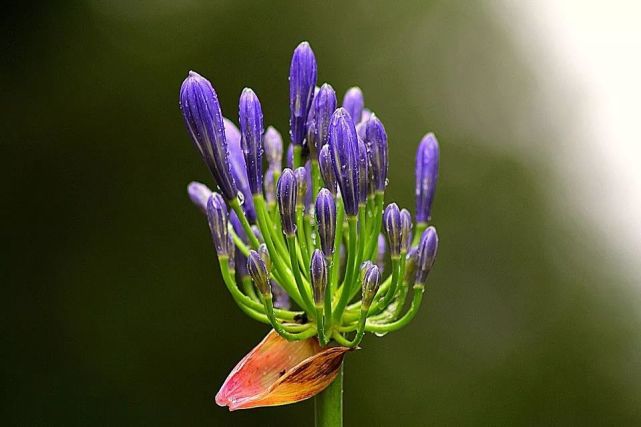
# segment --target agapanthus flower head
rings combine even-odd
[[[196,147],[200,153],[221,191],[227,200],[233,200],[237,194],[237,189],[232,176],[230,167],[222,113],[216,92],[209,81],[196,72],[190,71],[188,76],[182,84],[180,92],[180,107],[188,130]]]
[[[393,258],[396,258],[400,256],[402,240],[402,233],[400,209],[396,203],[390,203],[385,209],[383,216],[383,222],[388,240],[390,253]]]
[[[317,66],[315,56],[308,42],[301,42],[294,51],[291,62],[289,79],[290,95],[290,130],[291,140],[294,145],[302,145],[306,134],[306,123],[317,79]]]
[[[348,112],[343,108],[338,108],[333,114],[330,124],[329,139],[329,144],[332,163],[334,172],[343,200],[346,214],[349,216],[356,216],[358,211],[359,195],[358,189],[359,177],[359,159],[358,140],[352,119]]]
[[[365,124],[365,139],[368,149],[368,153],[371,165],[373,181],[378,192],[384,192],[387,182],[388,162],[388,150],[387,135],[384,127],[380,120],[373,114]]]
[[[364,99],[362,91],[359,87],[353,87],[348,89],[343,98],[342,107],[346,109],[352,118],[355,124],[358,124],[361,120],[363,110],[364,106]]]
[[[260,254],[254,250],[250,250],[247,262],[247,269],[256,287],[263,296],[265,298],[271,298],[271,286],[269,274],[267,267]]]
[[[431,210],[437,182],[438,178],[439,162],[439,147],[438,142],[433,133],[428,133],[422,140],[418,148],[416,159],[416,220],[420,223],[427,223],[431,217]]]
[[[268,164],[268,168],[279,170],[282,168],[283,142],[281,134],[272,126],[269,126],[266,130],[263,136],[263,145],[266,159]]]
[[[291,169],[285,168],[278,182],[277,198],[281,217],[282,228],[284,235],[293,236],[296,232],[296,221],[297,185],[297,180],[294,173]]]
[[[433,226],[429,226],[422,234],[418,248],[418,256],[416,270],[416,284],[425,284],[428,275],[431,270],[435,260],[438,248],[438,236],[436,230]]]
[[[203,213],[207,213],[207,203],[212,193],[212,191],[205,185],[199,182],[193,181],[188,186],[188,194],[191,200]]]
[[[329,190],[325,188],[320,190],[316,199],[315,210],[318,234],[320,241],[320,246],[325,257],[329,258],[333,255],[334,249],[334,242],[336,231],[336,207],[333,196]]]
[[[335,195],[337,190],[337,182],[334,173],[332,161],[331,159],[330,148],[328,144],[325,144],[322,148],[319,154],[319,167],[321,175],[326,187],[331,193]]]
[[[250,189],[253,194],[262,194],[262,160],[263,146],[262,142],[263,130],[263,115],[260,102],[253,90],[249,88],[245,88],[242,92],[239,103],[239,120],[241,131],[241,145],[247,167],[247,175]]]
[[[219,193],[212,193],[207,203],[207,217],[213,242],[217,253],[219,257],[229,256],[228,247],[228,214],[226,205],[224,200]]]
[[[417,225],[413,224],[410,212],[385,198],[388,176],[388,138],[381,120],[364,107],[362,91],[355,87],[346,92],[342,107],[337,108],[336,94],[329,83],[315,88],[317,73],[315,56],[307,43],[302,43],[295,49],[290,68],[290,142],[284,157],[282,136],[271,126],[263,133],[263,115],[259,99],[252,89],[243,89],[239,102],[239,127],[222,115],[216,94],[209,81],[192,72],[181,87],[180,104],[189,133],[220,188],[220,194],[199,183],[189,183],[188,194],[193,203],[206,214],[224,283],[235,303],[250,317],[273,328],[272,332],[235,367],[216,396],[216,402],[233,410],[290,403],[309,398],[331,383],[339,371],[344,355],[349,349],[358,347],[366,333],[385,334],[405,326],[416,316],[439,245],[435,227],[427,227],[438,173],[438,144],[432,133],[425,136],[418,149],[416,164]],[[263,153],[268,167],[263,172]]]
[[[310,263],[310,274],[314,298],[314,302],[316,306],[322,306],[324,300],[328,277],[326,262],[323,253],[319,249],[315,249],[312,255]]]

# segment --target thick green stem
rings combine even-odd
[[[315,397],[315,427],[343,427],[343,364],[341,364],[337,377],[329,386]]]

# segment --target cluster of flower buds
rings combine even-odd
[[[309,44],[303,41],[294,51],[289,75],[290,101],[290,142],[284,169],[282,135],[273,127],[264,128],[260,101],[253,89],[245,88],[240,95],[238,128],[222,114],[217,95],[209,80],[191,71],[181,86],[180,105],[189,134],[215,180],[217,193],[199,183],[191,183],[188,188],[191,200],[206,214],[225,285],[242,311],[258,321],[271,325],[277,333],[288,340],[303,340],[317,335],[321,347],[334,341],[342,346],[353,347],[359,344],[366,332],[382,334],[399,329],[410,322],[419,310],[427,278],[436,257],[438,240],[435,228],[428,225],[438,176],[439,150],[436,138],[430,132],[420,142],[416,158],[416,201],[415,224],[409,210],[400,208],[395,202],[384,206],[388,167],[388,144],[386,131],[380,119],[365,107],[363,92],[357,86],[347,90],[339,107],[334,89],[326,83],[318,87],[316,58]],[[390,265],[389,275],[383,275],[384,263]]]

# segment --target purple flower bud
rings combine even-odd
[[[361,121],[362,113],[364,106],[364,100],[362,90],[358,87],[352,87],[345,93],[342,104],[342,107],[345,108],[352,118],[353,122],[356,124]]]
[[[378,236],[377,248],[377,252],[376,265],[378,266],[381,273],[382,274],[384,266],[384,261],[387,248],[385,236],[380,232]]]
[[[296,201],[298,205],[302,205],[304,203],[306,195],[308,188],[308,173],[305,167],[299,167],[293,172],[296,178],[297,190],[297,199]]]
[[[364,108],[362,112],[361,120],[360,123],[366,123],[370,118],[373,114],[372,113],[369,109],[365,108]]]
[[[363,277],[362,288],[362,309],[367,309],[370,307],[375,295],[378,290],[380,283],[380,273],[379,269],[375,264],[370,263],[362,267],[365,269]]]
[[[356,132],[351,118],[348,112],[343,108],[339,108],[334,112],[330,123],[329,140],[330,152],[335,176],[339,185],[344,204],[345,211],[348,216],[356,216],[358,211],[358,179],[359,175],[358,154],[358,142]]]
[[[199,151],[216,182],[227,200],[233,200],[237,194],[237,189],[231,173],[223,120],[219,102],[215,91],[209,81],[191,70],[182,85],[180,92],[180,107],[188,130],[196,147]]]
[[[239,121],[241,129],[241,145],[247,167],[247,175],[250,189],[253,195],[262,193],[262,152],[263,116],[260,101],[252,89],[246,88],[242,92],[239,103]]]
[[[306,42],[301,42],[294,51],[291,62],[289,79],[290,91],[290,132],[292,144],[301,145],[306,135],[306,123],[316,83],[317,75],[317,66],[315,57],[310,45]]]
[[[272,281],[272,290],[274,298],[274,307],[281,309],[289,309],[291,304],[290,301],[289,296],[287,293],[279,284]]]
[[[337,182],[334,173],[333,166],[331,158],[330,149],[328,143],[322,147],[322,148],[319,154],[319,168],[326,188],[334,195],[336,195],[337,187]]]
[[[396,203],[391,203],[384,209],[383,220],[384,228],[386,232],[389,245],[390,254],[392,258],[397,258],[400,254],[402,238],[401,219],[400,211]]]
[[[237,275],[241,280],[249,275],[247,268],[247,258],[237,246],[235,249],[235,257],[234,255],[235,261],[236,271]]]
[[[439,158],[439,148],[437,140],[433,133],[428,133],[422,140],[418,148],[416,159],[416,220],[420,223],[427,223],[431,218],[431,208],[438,178]]]
[[[328,277],[327,266],[323,254],[319,249],[314,249],[310,263],[311,282],[313,290],[314,301],[317,306],[322,306],[324,300]]]
[[[269,126],[265,132],[263,138],[263,142],[266,160],[270,168],[280,170],[282,167],[283,143],[281,135],[273,126]]]
[[[254,282],[255,285],[264,298],[271,298],[271,289],[269,277],[269,272],[264,262],[259,253],[251,249],[249,255],[247,262],[247,269]]]
[[[207,204],[207,216],[213,242],[217,253],[219,257],[224,256],[229,256],[228,247],[228,216],[226,204],[222,196],[217,193],[212,193]]]
[[[367,149],[365,144],[359,137],[358,142],[358,154],[359,158],[358,165],[359,169],[358,178],[358,190],[359,204],[363,206],[366,204],[367,200],[368,193],[369,169],[368,171],[369,162]]]
[[[372,169],[372,174],[376,187],[377,191],[381,192],[385,190],[388,170],[388,151],[387,136],[382,123],[374,114],[366,124],[366,136],[365,140],[368,148],[368,153]]]
[[[408,252],[406,256],[404,277],[403,281],[409,284],[409,285],[413,285],[416,275],[416,267],[418,259],[418,247],[412,247]]]
[[[274,203],[276,199],[275,191],[274,174],[274,170],[269,167],[265,173],[264,182],[264,190],[265,198],[268,204],[270,203]]]
[[[307,156],[311,155],[312,158],[317,158],[318,148],[319,143],[315,120],[312,118],[308,118],[307,127],[307,132],[306,143],[303,147],[303,151]],[[310,115],[311,117],[314,110],[310,108]]]
[[[406,209],[402,209],[400,212],[401,238],[401,253],[407,253],[410,249],[412,237],[412,230],[413,226],[412,219],[410,212]]]
[[[191,200],[202,212],[206,214],[207,210],[207,203],[212,192],[207,186],[201,183],[197,182],[191,182],[188,186],[188,194]]]
[[[287,168],[283,170],[283,171],[278,183],[277,197],[281,218],[283,233],[288,236],[293,236],[296,232],[295,209],[297,198],[297,181],[294,173],[291,169]]]
[[[416,278],[415,280],[417,284],[425,284],[428,275],[432,267],[436,257],[438,246],[438,236],[436,230],[433,226],[429,226],[422,234],[418,248],[418,257],[416,269]]]
[[[315,205],[315,211],[317,223],[318,234],[320,241],[320,246],[324,255],[329,258],[333,255],[334,249],[334,242],[336,230],[336,208],[333,196],[329,190],[324,188],[319,191]]]
[[[232,210],[229,214],[229,223],[231,223],[233,229],[236,234],[244,243],[248,244],[248,237],[236,213]]]
[[[271,271],[272,266],[271,259],[268,249],[265,243],[261,243],[263,244],[260,244],[257,251],[261,257],[261,258],[265,264],[267,271]]]
[[[245,159],[241,147],[241,133],[231,120],[224,118],[224,123],[232,175],[235,183],[241,194],[242,199],[242,207],[245,214],[250,223],[255,223],[256,219],[256,215],[251,192],[247,175],[247,169]]]
[[[315,143],[314,150],[310,143],[310,146],[313,156],[318,154],[323,146],[328,143],[329,127],[331,117],[337,106],[337,101],[335,92],[331,85],[326,83],[323,84],[314,98],[312,108],[314,120]]]
[[[293,144],[289,144],[286,155],[286,166],[291,169],[293,169]]]

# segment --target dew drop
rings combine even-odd
[[[244,194],[240,191],[238,191],[237,196],[239,200],[239,202],[241,206],[244,205],[245,199]]]

